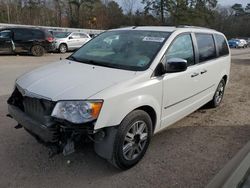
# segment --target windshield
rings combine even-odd
[[[69,59],[84,63],[109,67],[128,70],[139,71],[146,70],[150,65],[152,61],[159,51],[167,38],[169,37],[170,33],[168,32],[152,31],[125,30],[121,31],[112,31],[106,32],[98,36],[90,41],[68,58]]]
[[[69,32],[54,32],[53,34],[55,38],[64,38],[68,37],[71,33]]]

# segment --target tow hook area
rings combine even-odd
[[[63,149],[63,155],[66,156],[71,154],[75,152],[75,144],[73,140],[72,139],[68,139],[66,144]]]
[[[62,143],[61,141],[57,144],[50,145],[48,146],[49,150],[49,158],[51,158],[58,154],[63,153],[64,157],[65,156],[69,155],[75,152],[75,143],[73,139],[69,139],[65,142],[67,143]]]

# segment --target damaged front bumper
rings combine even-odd
[[[49,127],[45,125],[38,123],[28,116],[17,107],[13,105],[8,105],[8,109],[10,116],[14,119],[23,127],[28,131],[32,133],[36,136],[36,138],[41,140],[45,142],[46,143],[53,143],[58,142],[59,139],[58,134],[58,130],[55,126]]]
[[[51,149],[51,155],[57,154],[63,152],[64,155],[67,155],[75,151],[75,143],[80,141],[87,140],[91,140],[95,133],[94,128],[94,123],[96,122],[91,122],[83,124],[77,125],[51,117],[51,113],[55,105],[55,102],[49,101],[44,99],[40,99],[25,97],[16,88],[11,97],[7,101],[8,105],[8,109],[9,113],[8,116],[14,119],[18,122],[19,126],[17,128],[23,127],[27,131],[33,136],[41,143],[47,146]]]

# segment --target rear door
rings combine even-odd
[[[17,28],[13,30],[14,32],[14,38],[13,40],[16,48],[16,52],[29,52],[32,46],[33,42],[32,35],[32,31],[31,29]]]
[[[79,33],[72,33],[69,37],[67,44],[68,42],[68,48],[71,49],[76,49],[80,47],[80,43],[79,45],[80,41],[80,37]]]
[[[12,35],[12,31],[10,30],[4,30],[0,31],[0,52],[1,54],[8,53],[12,53],[13,51],[14,45],[13,47]]]
[[[216,47],[215,42],[214,36],[213,34],[205,33],[195,33],[195,37],[197,42],[198,60],[198,64],[197,65],[199,68],[198,73],[199,71],[199,86],[204,92],[200,93],[201,97],[208,97],[208,96],[212,99],[213,96],[218,83],[220,81],[221,71],[222,65],[217,57]]]
[[[87,34],[83,33],[79,33],[80,38],[79,41],[79,48],[91,39],[89,37]]]

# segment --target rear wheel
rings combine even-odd
[[[31,49],[31,52],[33,56],[43,56],[45,54],[45,50],[42,46],[38,45],[34,45]]]
[[[120,125],[116,136],[114,144],[113,157],[111,163],[117,167],[122,169],[126,169],[130,168],[135,165],[141,160],[145,153],[147,149],[151,139],[152,135],[152,122],[150,116],[144,111],[140,110],[136,110],[127,115]]]
[[[59,47],[59,52],[62,53],[66,53],[67,51],[67,46],[65,44],[61,44]]]
[[[224,94],[225,87],[226,83],[224,79],[222,79],[219,84],[217,88],[213,98],[209,103],[209,105],[213,108],[218,107],[222,101]]]

